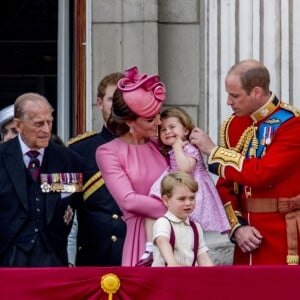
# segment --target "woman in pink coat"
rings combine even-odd
[[[112,111],[107,124],[108,128],[117,136],[114,140],[99,147],[96,152],[96,161],[108,188],[122,210],[127,227],[127,232],[123,252],[122,266],[135,266],[144,252],[146,240],[144,221],[145,217],[156,219],[164,215],[166,209],[161,200],[148,196],[150,188],[154,182],[167,167],[167,162],[165,158],[160,152],[156,136],[160,118],[159,114],[162,104],[166,97],[164,85],[156,75],[138,74],[137,67],[125,71],[125,77],[118,82],[116,91],[113,96]]]

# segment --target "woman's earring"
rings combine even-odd
[[[134,128],[130,126],[129,132],[131,133],[129,134],[133,134],[134,132]]]

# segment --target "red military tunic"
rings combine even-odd
[[[273,94],[267,104],[250,116],[242,117],[232,116],[224,125],[221,134],[221,147],[217,147],[209,157],[209,170],[221,176],[216,184],[223,203],[232,206],[232,214],[243,217],[238,220],[242,220],[259,230],[263,237],[262,243],[259,248],[250,253],[243,253],[236,245],[234,256],[234,264],[252,265],[275,264],[286,264],[288,251],[287,235],[285,215],[278,212],[249,212],[245,208],[252,198],[268,201],[269,198],[288,197],[293,197],[300,194],[300,121],[299,112],[292,107],[281,102]],[[232,224],[232,233],[239,227],[241,222]],[[296,241],[300,245],[299,232]],[[241,138],[246,129],[248,133]],[[256,127],[255,131],[252,125]]]

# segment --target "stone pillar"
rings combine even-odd
[[[96,100],[96,91],[97,85],[101,78],[107,74],[112,72],[121,71],[135,65],[139,67],[139,71],[155,74],[158,72],[158,37],[157,10],[158,8],[156,0],[114,0],[110,1],[94,0],[92,11],[92,63],[93,93],[94,113],[93,128],[98,129],[102,126],[102,120],[99,120],[99,114],[95,106]]]

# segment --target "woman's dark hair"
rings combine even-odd
[[[124,102],[122,93],[120,90],[116,89],[113,95],[111,113],[108,119],[107,124],[108,129],[116,136],[118,137],[124,134],[129,131],[129,128],[125,121],[137,120],[138,116],[130,110],[126,103]]]

